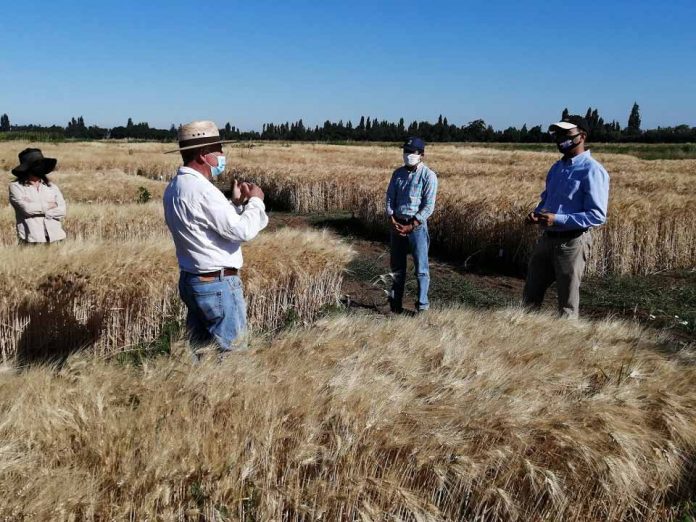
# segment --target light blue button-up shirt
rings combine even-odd
[[[386,197],[386,212],[389,216],[394,215],[401,218],[409,218],[414,217],[418,222],[423,223],[431,216],[434,210],[438,182],[436,173],[421,162],[413,172],[403,166],[395,170],[388,186]]]
[[[575,230],[599,226],[606,222],[609,188],[609,175],[603,166],[593,158],[589,150],[569,159],[561,159],[554,164],[549,171],[546,180],[546,186],[541,195],[541,201],[535,210],[537,212],[548,212],[556,215],[552,230]]]

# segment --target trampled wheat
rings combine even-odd
[[[38,366],[20,374],[0,373],[0,489],[12,493],[0,497],[0,516],[15,518],[102,520],[106,519],[307,520],[558,520],[569,521],[670,520],[676,513],[673,507],[692,493],[696,444],[696,375],[692,359],[669,354],[665,342],[631,325],[609,321],[572,323],[512,310],[484,313],[456,309],[430,312],[426,317],[385,320],[373,317],[345,316],[321,321],[316,327],[287,333],[272,341],[255,340],[252,351],[235,354],[218,365],[192,366],[186,357],[156,359],[137,369],[74,356],[58,373]]]

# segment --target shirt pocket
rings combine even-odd
[[[412,202],[413,201],[415,200],[420,201],[422,190],[422,185],[418,184],[413,184],[409,189],[409,194],[408,194]]]
[[[223,292],[220,290],[214,290],[210,291],[201,285],[194,285],[192,289],[193,298],[200,312],[208,323],[215,323],[224,317],[225,313],[223,303]]]

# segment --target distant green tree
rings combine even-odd
[[[628,123],[627,130],[631,131],[635,133],[640,133],[641,119],[640,114],[640,110],[638,105],[635,101],[628,119]]]
[[[562,111],[561,120],[563,120],[569,117],[569,112],[567,107]]]
[[[590,107],[589,106],[585,115],[585,120],[589,123],[592,118],[592,108]]]
[[[448,142],[452,140],[450,133],[450,128],[449,123],[446,117],[444,117],[442,123],[442,128],[440,132],[440,140],[444,142]]]
[[[9,132],[11,129],[9,117],[6,113],[1,116],[0,117],[0,131]]]

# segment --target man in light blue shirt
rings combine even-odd
[[[412,253],[418,285],[418,295],[416,303],[416,311],[420,312],[429,309],[428,293],[430,278],[429,273],[428,254],[430,238],[428,231],[427,220],[432,214],[434,210],[438,182],[437,175],[422,162],[425,144],[421,138],[411,137],[403,144],[403,157],[404,165],[393,172],[386,194],[386,213],[389,219],[391,255],[390,263],[393,283],[389,298],[391,312],[399,313],[403,311],[402,304],[405,282],[408,251]]]
[[[539,205],[526,218],[527,223],[539,225],[544,231],[530,259],[528,273],[523,295],[523,302],[529,308],[538,309],[542,304],[546,290],[555,281],[557,285],[559,314],[563,317],[577,318],[579,313],[579,291],[581,280],[592,243],[591,229],[606,223],[609,188],[609,175],[602,165],[593,158],[589,150],[585,150],[585,143],[589,129],[587,122],[581,116],[569,116],[562,121],[552,124],[549,128],[563,157],[552,166],[547,176],[545,189],[542,193]]]

